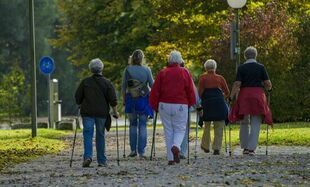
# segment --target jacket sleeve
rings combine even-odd
[[[204,90],[204,80],[202,74],[199,78],[198,89],[198,94],[201,99],[202,95],[202,94]]]
[[[75,93],[75,100],[77,105],[81,105],[83,101],[84,97],[84,93],[83,86],[84,88],[83,84],[84,85],[83,81],[82,81],[77,89]]]
[[[221,76],[221,80],[222,78],[221,83],[221,89],[223,90],[225,98],[226,97],[228,97],[230,93],[228,86],[224,77]]]
[[[161,74],[160,72],[157,76],[155,81],[153,85],[150,93],[149,102],[150,105],[153,110],[158,111],[159,100],[160,94],[160,87]]]
[[[186,70],[187,84],[186,88],[187,95],[188,105],[191,106],[195,105],[196,103],[196,97],[195,93],[194,84],[191,76],[189,72],[187,71]]]
[[[117,105],[117,98],[115,89],[112,83],[110,81],[108,84],[108,100],[109,104],[113,107]]]

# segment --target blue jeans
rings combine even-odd
[[[84,159],[88,158],[92,159],[93,151],[93,144],[94,124],[96,127],[96,140],[97,160],[98,164],[102,164],[106,163],[105,148],[105,123],[106,119],[104,118],[90,117],[84,117],[82,118],[83,122],[83,130],[84,150]]]
[[[147,119],[147,115],[142,114],[130,113],[128,115],[130,123],[129,132],[130,143],[131,151],[134,152],[138,152],[139,155],[143,155],[144,154],[147,141],[147,130],[146,125]]]

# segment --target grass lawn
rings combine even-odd
[[[64,131],[45,129],[38,129],[37,134],[38,136],[34,138],[31,137],[31,129],[22,130],[0,130],[0,172],[4,168],[12,164],[26,161],[37,157],[43,155],[52,153],[56,153],[65,148],[65,143],[58,138],[60,138],[67,135],[72,134],[72,131]]]
[[[298,146],[310,146],[310,122],[290,122],[288,123],[280,123],[274,124],[273,128],[272,130],[269,126],[269,145]],[[232,145],[237,146],[235,145],[239,145],[239,125],[235,124],[230,125],[232,129],[231,133],[232,141]],[[264,123],[262,126],[261,124],[261,129],[259,139],[259,144],[262,145],[266,143],[266,137],[267,133],[266,126]],[[192,123],[190,138],[194,139],[195,137],[195,127]],[[199,127],[198,126],[199,130],[198,133],[198,137],[201,138],[203,133],[203,129]],[[227,125],[226,129],[227,143],[228,141],[228,134],[229,130]],[[213,135],[213,131],[212,130],[211,135]],[[224,136],[223,138],[223,143],[224,141]]]
[[[287,123],[278,123],[273,125],[273,128],[269,127],[269,145],[302,146],[310,146],[310,122],[289,122]],[[239,145],[239,124],[231,124],[232,132],[231,130],[232,143],[233,146]],[[259,139],[259,144],[262,145],[266,143],[266,124],[262,124],[261,127]],[[195,130],[196,124],[192,123],[191,128],[190,138],[193,142],[195,138]],[[198,127],[198,138],[201,139],[203,132],[203,128]],[[228,126],[226,126],[226,133],[227,141],[228,143],[229,131]],[[156,129],[163,129],[163,125],[159,124],[158,123]],[[149,130],[153,129],[152,124],[148,123],[148,128]],[[120,126],[118,130],[124,130],[124,126]],[[213,130],[211,130],[211,136],[213,139]],[[112,133],[116,128],[111,128]],[[223,145],[224,143],[224,134],[223,136]],[[147,135],[152,137],[152,134]],[[128,132],[128,125],[127,127],[127,134]]]

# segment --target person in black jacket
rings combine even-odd
[[[117,111],[117,99],[115,90],[110,80],[106,79],[102,74],[102,71],[104,66],[101,60],[97,58],[90,61],[89,66],[90,71],[94,74],[82,80],[75,94],[76,103],[80,106],[80,113],[82,117],[83,125],[84,154],[83,167],[89,167],[92,161],[92,142],[94,131],[94,126],[96,126],[96,142],[97,158],[98,166],[106,166],[107,159],[105,153],[105,135],[106,122],[109,116],[110,106],[112,107],[113,111],[113,116],[118,118],[119,114]]]

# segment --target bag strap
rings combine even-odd
[[[96,84],[97,88],[99,88],[99,89],[103,95],[108,106],[109,108],[109,104],[106,96],[104,92],[101,88],[100,83],[94,78],[96,77],[92,77]]]
[[[126,68],[125,74],[128,74],[129,76],[128,79],[133,79],[132,75],[130,73],[128,69],[128,67]],[[138,80],[141,84],[146,84],[146,82],[142,82]],[[145,71],[147,75],[147,72]],[[145,70],[145,69],[144,69]],[[128,81],[128,80],[127,80]]]

